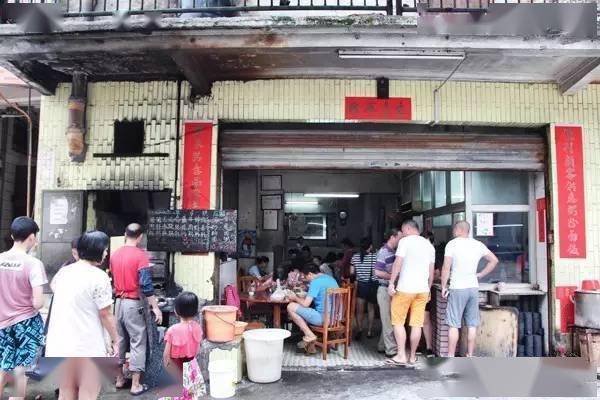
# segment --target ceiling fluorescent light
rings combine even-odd
[[[349,50],[339,49],[338,54],[339,58],[344,59],[421,59],[444,60],[461,60],[465,58],[465,53],[445,51],[416,51],[394,50]]]
[[[318,201],[314,201],[307,200],[303,201],[286,201],[286,205],[295,206],[317,206],[319,205]]]
[[[305,197],[314,198],[358,198],[360,194],[352,193],[308,193],[304,195]]]

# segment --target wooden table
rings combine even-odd
[[[252,304],[267,304],[273,306],[273,322],[274,328],[281,328],[281,306],[287,306],[290,302],[287,298],[283,301],[279,301],[271,300],[268,294],[264,293],[257,293],[253,296],[249,296],[249,295],[245,293],[240,295],[240,302],[246,303],[248,307]]]

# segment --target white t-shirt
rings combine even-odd
[[[476,288],[479,286],[477,276],[477,270],[480,259],[490,253],[490,250],[481,242],[472,238],[465,238],[459,237],[449,241],[445,248],[445,257],[452,257],[451,275],[449,289],[457,289]]]
[[[46,345],[46,357],[107,357],[107,352],[103,328],[98,311],[111,305],[113,301],[111,284],[108,275],[100,269],[80,261],[60,269],[52,281],[51,286],[54,294]]]
[[[430,289],[429,286],[429,279],[430,265],[435,262],[435,250],[430,241],[418,235],[412,235],[402,238],[399,242],[396,253],[396,257],[401,257],[403,260],[399,279],[396,290],[399,292],[410,293],[428,293]]]

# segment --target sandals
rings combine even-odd
[[[401,362],[397,361],[392,358],[389,358],[384,361],[384,363],[385,365],[397,367],[406,367],[407,365],[407,363],[405,362]]]
[[[304,349],[307,355],[312,355],[317,353],[315,345],[317,338],[316,336],[312,337],[303,336],[303,340],[304,344],[305,344]]]
[[[142,386],[142,390],[141,390],[137,392],[131,392],[129,393],[133,396],[138,396],[142,394],[147,392],[150,389],[148,385],[144,384]]]

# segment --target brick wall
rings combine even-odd
[[[40,152],[52,152],[55,156],[54,182],[38,177],[37,196],[42,190],[51,188],[76,189],[153,189],[172,188],[174,181],[175,155],[176,82],[127,83],[90,83],[90,103],[88,111],[88,154],[85,164],[73,164],[68,161],[64,141],[69,85],[62,85],[55,96],[42,98],[41,111]],[[555,286],[577,284],[583,279],[600,277],[600,189],[600,162],[596,156],[600,150],[600,134],[598,108],[600,101],[600,86],[592,85],[573,96],[561,96],[554,84],[469,83],[450,82],[440,91],[439,122],[508,126],[513,125],[537,126],[553,123],[575,123],[584,125],[585,167],[588,255],[586,260],[561,260],[555,250]],[[376,92],[375,82],[370,80],[289,80],[216,83],[210,96],[193,103],[182,100],[182,120],[338,122],[344,120],[344,96],[374,96]],[[148,151],[169,153],[169,157],[161,159],[100,159],[91,157],[93,152],[111,152],[112,126],[114,120],[126,117],[146,119]],[[391,81],[390,96],[412,97],[413,101],[413,118],[418,122],[433,121],[433,90],[439,83],[424,81]],[[178,281],[204,294],[212,293],[210,265],[196,266],[199,261],[179,255],[178,259],[184,266],[177,273]],[[556,199],[557,191],[554,181],[556,164],[552,160],[552,196]],[[182,99],[188,98],[190,87],[184,83]],[[551,139],[551,161],[556,153]],[[560,240],[555,226],[555,240]],[[558,213],[553,209],[554,222]]]

